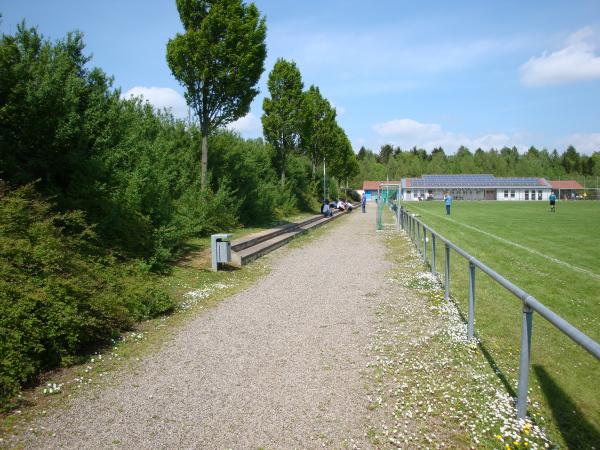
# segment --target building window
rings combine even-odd
[[[540,190],[538,190],[538,200],[542,200],[542,191]]]
[[[515,190],[511,190],[510,193],[510,197],[514,199],[515,197]]]
[[[525,190],[524,193],[525,197],[524,198],[525,200],[529,200],[529,190]]]
[[[508,190],[504,190],[504,198],[508,198],[509,196],[509,192]]]

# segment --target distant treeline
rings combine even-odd
[[[551,151],[530,147],[525,153],[519,153],[516,147],[505,147],[499,150],[493,149],[486,151],[478,148],[474,153],[465,147],[460,147],[455,154],[447,155],[442,148],[436,148],[429,152],[423,149],[414,148],[406,151],[391,145],[383,145],[378,154],[362,147],[358,153],[360,172],[354,180],[354,184],[359,185],[364,180],[398,180],[403,177],[418,177],[425,174],[489,173],[501,177],[521,176],[532,177],[543,177],[547,179],[574,178],[582,181],[583,177],[588,177],[591,186],[595,187],[595,177],[600,176],[600,151],[589,156],[580,154],[573,146],[569,146],[565,152],[560,154],[555,150]]]

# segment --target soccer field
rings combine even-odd
[[[419,214],[425,223],[542,302],[548,307],[594,339],[600,342],[600,202],[558,202],[555,213],[550,213],[547,202],[476,202],[454,201],[450,217],[446,216],[443,202],[404,202],[404,206],[409,212]],[[532,367],[531,371],[533,396],[544,404],[547,416],[553,420],[550,425],[569,448],[588,448],[600,441],[600,363],[534,313]],[[521,303],[480,272],[476,278],[476,328],[493,361],[509,379],[511,384],[517,377]],[[468,263],[453,252],[451,280],[452,295],[465,313],[468,294]],[[437,246],[437,272],[443,273],[443,247]]]

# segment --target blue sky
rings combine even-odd
[[[377,151],[386,142],[406,148],[416,145],[430,149],[441,144],[451,154],[462,144],[474,149],[517,145],[521,150],[533,145],[563,151],[570,142],[585,154],[600,149],[600,0],[544,1],[376,1],[332,0],[325,1],[257,0],[256,4],[268,21],[268,56],[260,86],[261,93],[253,102],[250,114],[231,126],[248,138],[262,135],[260,120],[267,76],[278,56],[297,62],[306,87],[314,83],[338,110],[338,119],[357,151],[361,144]],[[22,18],[52,40],[60,38],[68,31],[78,29],[84,33],[88,52],[93,55],[92,63],[115,77],[115,84],[125,94],[141,94],[158,107],[170,106],[176,115],[187,115],[181,88],[171,74],[165,60],[165,43],[181,29],[174,0],[52,0],[0,0],[1,32],[12,33]]]

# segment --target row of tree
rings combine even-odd
[[[197,118],[202,139],[201,150],[201,188],[206,186],[208,158],[208,137],[221,127],[244,116],[258,92],[256,85],[264,69],[266,28],[265,21],[253,3],[246,5],[240,0],[176,0],[177,7],[185,31],[169,41],[167,47],[167,61],[174,75],[186,90],[185,98]],[[347,180],[359,171],[350,141],[337,123],[335,111],[314,85],[304,92],[301,74],[295,63],[279,58],[269,76],[268,87],[271,98],[264,99],[262,120],[265,138],[274,150],[274,162],[280,175],[281,187],[285,187],[286,173],[291,154],[303,154],[309,157],[314,167],[318,163],[328,161],[332,172],[340,179]]]
[[[300,72],[295,63],[278,58],[268,80],[268,86],[271,97],[265,98],[263,104],[264,113],[262,117],[263,130],[265,138],[275,150],[277,167],[281,175],[281,186],[285,184],[286,161],[293,152],[304,154],[310,159],[314,176],[316,167],[322,163],[324,168],[327,163],[331,172],[340,180],[345,181],[347,185],[350,178],[358,174],[358,163],[351,144],[343,129],[337,123],[335,110],[327,99],[322,96],[317,86],[311,85],[308,90],[303,91],[303,84]]]
[[[503,177],[518,176],[543,177],[549,179],[595,177],[600,176],[600,152],[596,152],[589,156],[580,154],[573,146],[569,146],[564,153],[560,154],[556,150],[550,151],[545,149],[539,150],[533,146],[523,153],[519,153],[517,148],[504,147],[499,150],[493,149],[486,151],[479,148],[473,153],[466,147],[460,147],[456,153],[447,155],[442,148],[435,148],[430,152],[416,148],[406,150],[390,145],[383,145],[378,154],[363,147],[359,151],[357,156],[360,168],[358,176],[352,182],[358,186],[364,180],[379,180],[392,179],[397,180],[403,177],[416,177],[426,174],[488,173]]]
[[[174,73],[186,88],[186,98],[199,120],[183,122],[139,99],[124,99],[101,68],[89,68],[81,33],[72,33],[54,43],[46,39],[34,28],[19,25],[14,35],[3,34],[0,41],[0,407],[42,371],[75,362],[85,352],[111,340],[138,321],[171,311],[176,303],[160,287],[160,275],[187,239],[244,225],[265,224],[298,211],[318,209],[322,178],[313,167],[326,157],[330,172],[341,180],[351,177],[347,160],[357,162],[348,141],[335,121],[335,111],[313,86],[304,94],[298,72],[294,89],[272,87],[270,101],[277,109],[265,110],[265,134],[269,139],[246,140],[222,127],[245,114],[257,92],[255,86],[264,68],[266,25],[254,5],[246,5],[240,0],[177,0],[177,6],[186,31],[169,42],[167,59]],[[280,101],[285,96],[299,98],[292,115]],[[327,187],[334,196],[338,184],[328,177]],[[283,148],[271,136],[284,134]],[[314,111],[308,107],[315,98],[319,103]],[[270,78],[277,79],[280,63]]]

